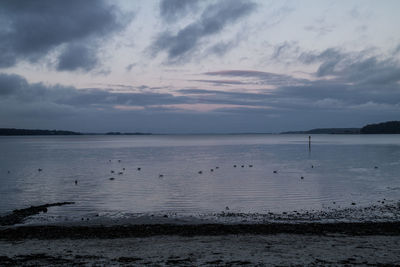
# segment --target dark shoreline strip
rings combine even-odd
[[[315,235],[338,234],[343,234],[355,236],[364,235],[400,235],[400,222],[364,222],[360,223],[311,223],[289,224],[282,223],[260,224],[210,224],[188,225],[165,224],[147,225],[111,226],[30,226],[13,227],[0,230],[0,239],[27,239],[31,238],[44,239],[70,238],[75,239],[104,238],[148,237],[152,236],[163,235],[196,236],[207,236],[247,234],[264,235],[278,234],[282,233],[291,234],[306,234]]]

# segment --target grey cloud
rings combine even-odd
[[[70,44],[63,52],[60,56],[58,61],[57,70],[62,71],[71,71],[80,69],[86,71],[93,69],[97,64],[98,60],[95,52],[93,48],[89,48],[88,46],[80,44]]]
[[[21,78],[20,76],[16,75],[11,75],[0,73],[0,95],[8,95],[13,94],[17,91],[26,86],[27,84],[26,80],[22,79]]]
[[[208,49],[208,53],[214,54],[219,56],[223,56],[224,55],[238,44],[237,43],[236,41],[229,41],[227,42],[220,42],[216,44],[215,44]]]
[[[400,51],[400,43],[394,50],[393,54],[395,54],[395,55],[399,53]]]
[[[13,101],[19,106],[24,105],[28,105],[35,102],[42,103],[50,103],[53,105],[68,106],[72,108],[112,108],[116,105],[123,105],[142,106],[176,104],[193,103],[193,99],[183,96],[175,96],[165,93],[136,92],[132,93],[115,93],[94,88],[90,89],[77,89],[73,87],[69,87],[60,85],[54,85],[50,86],[40,83],[29,83],[22,77],[18,75],[12,75],[0,73],[0,92],[3,96],[2,100]]]
[[[110,34],[123,28],[116,8],[103,1],[90,0],[84,1],[77,0],[65,1],[60,0],[24,1],[5,0],[1,2],[0,6],[1,22],[4,26],[0,28],[0,48],[2,52],[0,56],[0,67],[11,67],[21,60],[26,60],[32,62],[36,62],[62,46],[67,46],[66,50],[60,55],[58,68],[65,70],[73,70],[80,68],[87,70],[91,69],[95,66],[93,57],[94,58],[97,51],[98,40]],[[66,57],[71,54],[74,50],[84,56],[82,60],[78,60],[76,54],[68,63]],[[82,46],[87,46],[84,51]]]
[[[239,0],[240,1],[230,1],[224,0],[208,6],[203,12],[199,19],[180,30],[176,34],[169,32],[164,32],[159,35],[153,44],[151,48],[154,54],[158,54],[161,51],[166,51],[170,62],[177,62],[184,59],[188,55],[196,50],[203,38],[219,33],[228,25],[237,21],[254,10],[256,5],[252,2]]]
[[[289,48],[290,48],[291,45],[286,41],[285,42],[276,46],[275,45],[274,51],[272,57],[274,59],[279,58],[284,52],[285,51]]]
[[[169,22],[173,22],[186,15],[197,8],[198,4],[198,1],[194,0],[162,0],[160,3],[160,15],[164,21]]]
[[[335,76],[335,77],[343,82],[353,82],[361,84],[369,84],[382,85],[388,83],[396,83],[400,81],[400,65],[398,62],[391,59],[379,59],[378,56],[371,55],[366,51],[348,53],[340,51],[339,49],[330,48],[318,53],[314,52],[302,53],[298,60],[306,64],[321,63],[315,75],[318,77],[323,77],[329,75]]]
[[[303,129],[318,127],[335,127],[360,126],[364,123],[382,120],[395,119],[400,111],[400,89],[397,83],[386,83],[382,85],[348,84],[338,80],[323,80],[309,81],[301,85],[279,86],[274,90],[268,90],[253,93],[195,89],[187,89],[176,91],[180,96],[164,93],[135,92],[117,93],[96,89],[80,89],[59,85],[47,85],[40,83],[28,83],[23,77],[16,75],[0,74],[0,122],[11,127],[59,128],[82,131],[109,131],[113,130],[126,131],[169,132],[210,132],[210,128],[217,132],[245,132],[253,131],[264,132]],[[184,111],[179,104],[209,104],[216,105],[214,110],[207,112]],[[240,75],[262,77],[263,73],[239,72]],[[126,110],[116,109],[116,106],[128,107]],[[135,107],[143,107],[136,111]]]

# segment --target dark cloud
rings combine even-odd
[[[96,54],[93,48],[85,45],[79,44],[70,44],[63,52],[59,57],[57,68],[57,70],[62,71],[72,71],[80,69],[86,71],[93,69],[97,65],[98,61]]]
[[[81,1],[77,0],[64,1],[60,0],[24,1],[5,0],[0,3],[0,10],[2,27],[0,29],[0,67],[11,67],[21,60],[36,62],[57,49],[65,48],[61,53],[57,67],[61,70],[74,70],[78,69],[89,70],[95,67],[98,40],[116,31],[121,30],[123,26],[119,17],[118,10],[104,1],[90,0]]]
[[[232,1],[224,0],[208,6],[203,12],[198,20],[188,25],[176,33],[168,32],[162,32],[156,39],[151,48],[154,54],[156,54],[162,51],[167,51],[169,62],[177,62],[183,59],[196,50],[204,38],[219,33],[230,24],[237,22],[241,18],[253,11],[256,5],[252,2],[239,0],[237,1]]]
[[[183,17],[192,11],[196,9],[198,5],[198,1],[194,0],[162,0],[160,3],[160,15],[164,21],[169,22],[173,22]]]
[[[22,79],[21,78],[20,76],[12,74],[11,75],[0,73],[0,95],[6,95],[13,94],[17,91],[26,86],[27,84],[26,80]]]
[[[103,84],[101,88],[112,87],[117,91],[93,88],[81,89],[59,85],[47,85],[40,83],[29,83],[22,76],[7,74],[0,74],[0,126],[17,127],[21,125],[50,128],[71,126],[65,129],[96,131],[105,130],[167,132],[271,132],[322,127],[357,127],[372,122],[397,119],[400,112],[400,68],[396,60],[374,55],[369,51],[351,53],[332,48],[321,52],[302,53],[300,60],[306,64],[317,64],[317,70],[313,79],[298,79],[289,75],[250,70],[226,70],[203,73],[205,79],[197,79],[196,81],[230,86],[234,91],[206,90],[196,88],[177,90],[173,93],[157,92],[146,86],[136,87],[120,84]],[[260,89],[256,92],[246,92],[246,84],[257,84]],[[274,84],[274,89],[262,89],[264,84]]]
[[[145,92],[115,92],[97,89],[80,89],[59,85],[48,85],[40,83],[29,83],[19,75],[0,74],[0,126],[7,127],[59,128],[82,131],[109,131],[114,130],[125,131],[171,132],[272,132],[320,127],[356,127],[374,121],[396,119],[400,111],[400,89],[398,83],[387,83],[379,85],[351,84],[337,80],[313,80],[301,85],[279,86],[273,90],[266,90],[255,93],[194,89],[177,90],[176,94]],[[265,74],[251,71],[242,71],[230,74],[263,78]],[[202,112],[184,108],[198,105],[211,105],[210,111]]]
[[[313,52],[302,53],[300,57],[299,56],[300,61],[306,64],[318,63],[320,64],[316,73],[316,77],[333,76],[344,83],[349,82],[361,84],[366,84],[383,85],[389,83],[397,84],[400,80],[400,64],[396,61],[390,58],[382,59],[376,55],[372,55],[367,51],[349,53],[343,52],[339,49],[329,48],[319,53]]]
[[[59,85],[55,85],[51,86],[40,83],[28,83],[22,76],[0,73],[0,94],[4,96],[0,99],[14,102],[17,106],[21,106],[36,103],[40,104],[49,103],[55,106],[67,106],[71,108],[94,109],[98,108],[111,109],[116,105],[139,106],[144,107],[154,105],[183,104],[193,103],[193,99],[182,96],[175,96],[165,93],[138,92],[128,93],[115,93],[108,91],[94,88],[80,89]]]

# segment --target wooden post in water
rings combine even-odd
[[[309,136],[309,151],[311,151],[311,136]]]

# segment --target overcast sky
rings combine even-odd
[[[328,127],[359,127],[369,123],[400,119],[400,1],[394,0],[371,1],[363,0],[333,1],[315,0],[289,1],[207,0],[201,1],[179,0],[143,1],[52,0],[24,1],[0,0],[0,127],[58,129],[91,132],[122,131],[126,132],[191,133],[276,132]]]

